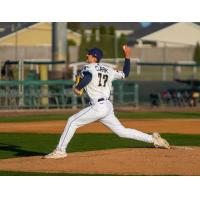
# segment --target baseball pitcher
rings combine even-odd
[[[114,70],[105,64],[99,62],[103,57],[103,52],[98,48],[93,48],[88,50],[87,55],[87,64],[83,66],[79,77],[77,77],[77,84],[73,88],[74,93],[78,95],[82,95],[84,89],[86,91],[90,99],[90,102],[88,107],[75,114],[69,118],[67,123],[62,134],[59,142],[55,150],[51,153],[43,157],[45,158],[63,158],[67,156],[66,150],[68,145],[74,134],[77,128],[96,121],[99,121],[109,128],[112,132],[116,133],[120,137],[133,139],[150,143],[154,144],[155,147],[166,148],[171,148],[167,141],[162,138],[158,133],[154,133],[150,135],[134,129],[125,128],[115,116],[113,106],[109,99],[112,85],[112,81],[118,79],[124,79],[129,76],[130,68],[130,61],[131,49],[127,45],[123,45],[123,50],[125,59],[124,64],[123,71]]]

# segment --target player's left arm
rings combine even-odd
[[[123,51],[125,60],[124,63],[123,72],[125,76],[125,78],[127,78],[130,72],[130,62],[131,52],[131,48],[126,45],[123,45]]]
[[[74,93],[80,96],[80,94],[81,96],[83,92],[83,88],[87,86],[92,79],[92,74],[90,72],[86,71],[81,74],[83,74],[83,78],[81,78],[79,83],[77,83],[77,85],[72,89]]]

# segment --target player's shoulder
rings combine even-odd
[[[88,72],[92,74],[94,74],[96,70],[95,69],[95,63],[90,63],[83,65],[81,71],[83,72],[81,73]]]
[[[90,71],[91,69],[91,68],[90,64],[84,64],[81,68],[82,73],[84,71]]]
[[[109,73],[112,73],[114,70],[114,65],[109,63],[88,63],[84,65],[83,64],[82,71],[88,71],[96,73],[94,72],[98,71],[97,72],[101,71]]]

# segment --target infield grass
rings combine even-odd
[[[54,134],[31,134],[27,133],[23,134],[11,133],[0,133],[0,159],[29,156],[44,155],[52,151],[56,146],[59,140],[60,135]],[[68,147],[67,152],[81,152],[88,151],[109,149],[120,148],[147,148],[154,147],[150,144],[139,141],[128,139],[121,138],[114,134],[104,134],[98,133],[96,134],[76,134],[72,139]],[[182,146],[200,146],[200,135],[191,135],[169,134],[162,134],[162,136],[168,140],[171,145]]]
[[[147,176],[149,175],[137,174],[139,173],[135,174],[127,175],[111,174],[88,174],[72,173],[56,173],[34,172],[21,172],[15,171],[17,172],[7,171],[0,171],[0,176]],[[175,175],[177,174],[171,175],[172,174],[167,174],[165,175],[153,175],[156,176],[181,176],[179,175]]]
[[[34,172],[18,172],[4,171],[0,171],[0,176],[120,176],[122,175],[112,174],[88,174],[72,173],[56,173]]]
[[[116,112],[116,116],[121,119],[164,119],[168,118],[173,119],[181,119],[185,118],[190,119],[196,119],[200,118],[200,112]],[[8,117],[8,116],[0,118],[0,122],[23,122],[42,121],[46,121],[63,120],[67,120],[69,116],[73,115],[71,114],[67,114],[66,112],[66,115],[62,114],[56,114],[54,115],[50,114],[25,116]]]

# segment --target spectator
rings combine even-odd
[[[164,103],[165,104],[170,105],[171,97],[171,95],[169,91],[168,90],[164,90],[162,94],[162,99]]]
[[[1,71],[1,75],[6,79],[4,80],[14,80],[14,78],[12,68],[11,63],[8,59],[7,62],[6,60],[3,66]]]
[[[197,106],[198,100],[200,95],[199,94],[197,91],[192,91],[192,93],[191,98],[192,96],[191,101],[191,106]]]
[[[160,104],[160,99],[158,94],[151,93],[149,96],[150,98],[150,102],[151,106],[159,106]]]

